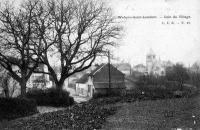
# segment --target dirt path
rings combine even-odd
[[[107,122],[103,127],[104,130],[175,130],[178,128],[193,130],[194,129],[200,129],[200,100],[199,96],[194,98],[190,98],[170,99],[165,100],[149,101],[145,101],[121,104],[122,107],[120,108],[116,114],[112,116],[107,119]]]

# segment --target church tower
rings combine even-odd
[[[156,63],[156,56],[153,50],[151,48],[148,54],[147,52],[146,59],[146,66],[148,74],[152,73],[155,65]]]

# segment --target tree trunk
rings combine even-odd
[[[5,88],[4,91],[5,97],[8,98],[9,98],[9,92],[8,88]]]
[[[54,84],[56,84],[56,90],[58,91],[59,97],[63,96],[60,94],[62,94],[62,90],[64,82],[65,81],[60,80],[62,81],[60,81]]]
[[[20,82],[21,92],[21,96],[24,97],[25,97],[26,91],[26,82],[27,81],[23,80]]]
[[[58,93],[58,98],[62,99],[64,97],[62,95],[64,82],[65,80],[60,79],[60,81],[59,82],[55,82],[56,86],[56,89]],[[69,98],[69,94],[68,97],[66,101],[66,102],[70,103]],[[65,98],[66,100],[66,97]]]
[[[3,83],[4,87],[4,93],[6,98],[9,98],[9,80],[8,76],[6,76],[3,82],[5,83]]]

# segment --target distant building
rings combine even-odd
[[[35,88],[44,89],[49,88],[53,86],[53,82],[50,77],[49,75],[40,73],[32,73],[32,74],[30,78],[27,83],[27,88],[30,89]],[[40,64],[36,69],[36,71],[41,71],[48,72],[47,66],[46,68],[43,64]]]
[[[152,49],[151,48],[149,52],[146,56],[146,70],[147,74],[160,75],[165,75],[165,71],[166,67],[174,65],[169,61],[161,61],[160,57],[158,60],[156,56],[156,55]]]
[[[146,72],[146,66],[142,64],[139,64],[135,66],[134,65],[133,70],[137,72],[144,73]]]
[[[130,64],[128,63],[121,63],[117,64],[114,64],[114,66],[124,74],[126,75],[124,76],[128,76],[131,75],[132,71],[132,68]]]
[[[89,73],[87,73],[80,78],[76,83],[76,94],[80,96],[85,96],[92,97],[95,93],[100,94],[107,94],[109,90],[109,73],[108,69],[109,64],[103,64],[97,67]],[[125,78],[124,74],[112,65],[110,65],[110,88],[111,92],[117,94],[122,94],[123,90],[125,90]]]
[[[52,87],[53,83],[50,79],[49,75],[44,74],[40,73],[32,73],[32,74],[27,82],[26,87],[27,85],[27,91],[31,89],[37,88],[42,89],[44,89]],[[21,91],[19,84],[17,82],[15,89],[16,90],[12,90],[13,92],[12,96],[15,97],[19,95],[20,95]],[[47,68],[43,65],[41,64],[35,69],[38,70],[46,70],[47,73]],[[19,71],[17,66],[13,65],[12,68],[16,73]],[[14,81],[12,80],[15,80],[11,78],[9,82],[10,86],[13,85]]]

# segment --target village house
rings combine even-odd
[[[45,74],[39,73],[32,73],[32,74],[29,79],[27,83],[27,91],[31,90],[32,89],[44,89],[52,87],[53,83],[50,78],[50,76]],[[9,87],[9,91],[13,90],[12,91],[9,95],[13,97],[17,97],[21,93],[20,91],[20,87],[17,81],[16,82],[13,78],[9,78],[7,82],[8,82]],[[48,71],[46,67],[43,65],[41,64],[35,69],[41,71],[46,71],[46,72]],[[0,96],[4,96],[4,88],[0,87]],[[17,66],[13,65],[12,68],[16,73],[19,71]],[[2,74],[0,71],[0,76],[1,78]]]
[[[145,73],[146,71],[146,66],[142,64],[139,64],[133,67],[133,71],[140,72],[141,73]]]
[[[115,67],[124,74],[126,75],[124,76],[128,76],[131,75],[132,71],[132,68],[130,64],[128,63],[117,63],[119,64],[114,64]]]
[[[76,94],[80,96],[84,96],[93,97],[94,94],[107,94],[109,91],[114,94],[123,94],[123,93],[125,89],[125,75],[120,71],[112,65],[110,63],[110,89],[109,86],[109,64],[103,64],[96,67],[96,68],[89,73],[87,73],[80,78],[76,83]]]
[[[53,86],[53,83],[49,75],[40,73],[32,73],[31,77],[30,78],[27,83],[27,88],[29,89],[33,89],[35,88],[40,89],[44,89],[49,88]],[[41,71],[48,72],[47,66],[46,68],[43,64],[39,64],[37,68],[36,67],[36,71]]]

